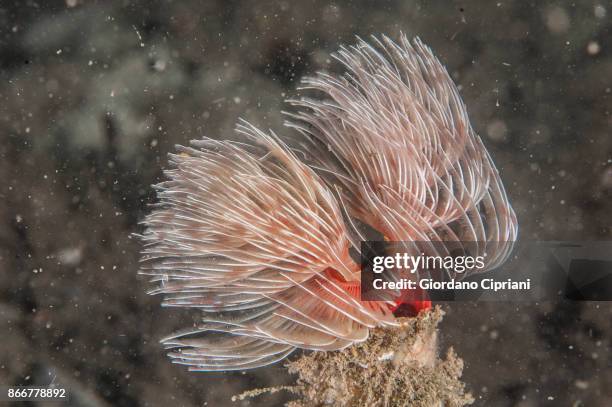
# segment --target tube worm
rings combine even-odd
[[[386,240],[475,242],[478,254],[487,253],[487,270],[496,267],[507,258],[517,234],[517,222],[496,169],[483,144],[470,125],[466,108],[445,68],[422,42],[402,36],[398,45],[386,37],[372,39],[374,46],[360,40],[354,47],[343,47],[334,57],[343,64],[347,72],[340,76],[322,73],[304,80],[304,87],[324,96],[290,101],[298,110],[289,114],[287,126],[304,134],[301,148],[307,156],[307,165],[275,135],[269,135],[242,121],[236,129],[250,141],[246,144],[206,139],[192,142],[192,147],[178,147],[178,154],[171,155],[167,181],[157,185],[160,202],[145,220],[142,273],[151,275],[160,286],[151,292],[165,295],[164,305],[197,308],[203,312],[201,325],[163,340],[175,362],[189,365],[191,370],[240,370],[267,365],[283,358],[297,348],[326,351],[340,349],[365,340],[371,327],[398,325],[392,311],[405,300],[401,294],[382,302],[360,301],[360,268],[348,253],[364,239],[353,218],[380,232]],[[430,306],[424,298],[415,309]]]
[[[488,268],[494,268],[505,260],[517,235],[516,217],[510,205],[497,170],[482,142],[471,127],[466,108],[452,80],[441,63],[418,38],[411,42],[403,35],[399,45],[384,36],[380,39],[373,37],[374,47],[361,39],[357,45],[349,48],[343,47],[334,56],[346,69],[346,75],[336,76],[324,73],[303,80],[305,90],[316,90],[324,95],[323,100],[306,98],[290,102],[302,110],[291,115],[287,124],[308,136],[311,142],[304,149],[317,152],[311,155],[317,167],[333,185],[340,186],[340,196],[350,209],[352,215],[382,233],[388,241],[464,241],[488,243]]]
[[[297,347],[318,350],[335,350],[366,339],[370,328],[383,324],[396,325],[391,311],[385,302],[359,302],[359,266],[350,257],[346,230],[335,198],[312,169],[303,164],[278,138],[264,133],[243,122],[237,130],[252,141],[254,145],[243,145],[227,141],[201,140],[192,142],[193,147],[178,147],[178,153],[170,156],[171,170],[165,172],[169,180],[157,185],[160,202],[144,222],[148,228],[142,237],[145,245],[141,273],[151,275],[159,285],[151,294],[165,293],[164,305],[199,308],[203,313],[202,324],[192,330],[181,332],[163,341],[166,346],[176,350],[169,355],[177,362],[188,365],[194,370],[241,370],[265,365],[282,359]]]

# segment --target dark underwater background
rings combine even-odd
[[[246,389],[291,382],[281,364],[245,373],[211,374],[191,373],[169,362],[157,341],[198,318],[196,313],[160,308],[160,298],[145,295],[150,285],[137,274],[140,245],[132,236],[155,196],[150,184],[160,182],[168,151],[201,135],[229,139],[239,116],[281,133],[283,100],[296,95],[300,77],[320,70],[337,69],[328,55],[342,45],[372,34],[420,36],[444,63],[461,90],[475,130],[480,134],[498,167],[519,220],[521,240],[612,240],[612,3],[605,1],[244,1],[232,0],[184,1],[0,0],[0,386],[62,384],[70,392],[72,406],[205,406],[278,405],[289,397],[281,394],[232,403],[230,397]],[[611,302],[514,303],[445,303],[446,315],[441,328],[442,348],[453,346],[465,362],[464,378],[478,406],[612,406]]]

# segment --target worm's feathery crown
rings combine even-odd
[[[296,348],[335,350],[366,339],[370,327],[397,323],[389,309],[391,302],[359,302],[359,268],[349,257],[350,238],[357,228],[347,228],[339,207],[346,207],[349,214],[384,234],[387,239],[401,241],[464,241],[485,242],[479,250],[487,252],[487,269],[497,266],[508,256],[517,233],[517,222],[498,174],[484,146],[470,125],[464,104],[446,70],[423,43],[402,38],[399,45],[384,37],[373,39],[374,47],[363,41],[351,48],[341,48],[336,57],[348,71],[343,77],[323,74],[305,80],[305,87],[324,93],[325,100],[305,99],[291,102],[299,108],[287,124],[306,135],[305,148],[317,173],[303,163],[275,136],[265,134],[244,122],[237,128],[252,144],[207,140],[194,141],[192,148],[178,147],[178,154],[170,156],[169,180],[157,185],[160,203],[145,220],[143,274],[150,274],[160,287],[151,292],[164,294],[167,306],[195,307],[203,312],[202,324],[163,340],[176,362],[189,365],[191,370],[240,370],[267,365],[285,357]]]
[[[352,215],[384,234],[387,239],[397,241],[448,241],[489,243],[480,247],[481,255],[486,249],[488,269],[499,266],[507,257],[517,236],[517,222],[496,169],[482,142],[470,125],[466,109],[452,80],[443,66],[427,46],[417,38],[412,42],[402,35],[399,45],[383,35],[381,39],[373,37],[373,46],[362,40],[352,47],[343,47],[334,56],[346,69],[346,74],[340,77],[324,73],[303,80],[303,89],[318,91],[324,95],[324,101],[306,98],[290,101],[301,110],[289,115],[288,125],[310,137],[305,149],[312,152],[313,163],[331,184],[340,186],[340,197],[348,206]]]
[[[335,198],[314,172],[298,160],[282,142],[243,122],[237,130],[251,140],[254,145],[206,139],[192,142],[192,148],[178,146],[178,154],[169,156],[172,169],[165,172],[169,180],[157,186],[160,204],[146,219],[142,273],[151,275],[161,285],[150,293],[165,293],[164,304],[169,306],[196,307],[204,312],[203,323],[191,331],[182,332],[163,341],[170,348],[178,348],[171,355],[177,363],[189,364],[193,370],[225,370],[258,367],[283,358],[296,347],[321,350],[338,349],[366,338],[369,328],[382,324],[395,324],[392,314],[384,303],[363,303],[358,300],[359,267],[350,257],[346,230]]]

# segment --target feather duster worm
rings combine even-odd
[[[145,221],[142,273],[150,275],[160,285],[150,293],[165,295],[164,305],[197,308],[203,312],[201,325],[163,340],[175,362],[188,365],[193,370],[240,370],[267,365],[283,358],[296,349],[337,350],[366,339],[373,326],[398,325],[392,311],[402,301],[401,294],[382,302],[360,302],[360,266],[349,256],[349,247],[358,245],[359,231],[350,219],[355,218],[381,232],[387,240],[422,241],[449,240],[483,242],[479,250],[488,251],[488,269],[500,264],[508,255],[517,232],[516,221],[497,172],[480,139],[474,134],[458,92],[442,65],[420,41],[410,42],[403,36],[399,45],[384,37],[372,46],[360,40],[356,47],[342,48],[335,57],[347,67],[345,76],[322,74],[305,80],[306,87],[322,92],[326,98],[292,101],[301,111],[292,114],[287,125],[307,135],[305,148],[313,157],[307,166],[282,141],[243,122],[237,128],[250,144],[206,139],[192,142],[192,147],[178,147],[178,154],[171,155],[167,181],[157,185],[159,203]]]
[[[169,355],[178,363],[187,364],[195,370],[221,370],[246,369],[269,364],[285,357],[297,347],[318,350],[335,350],[366,339],[370,328],[382,324],[395,324],[392,313],[384,302],[359,302],[359,267],[350,257],[346,230],[336,200],[317,175],[278,140],[245,123],[238,127],[238,131],[249,138],[255,145],[249,146],[225,141],[203,140],[192,142],[194,148],[179,147],[179,154],[170,156],[171,169],[165,173],[169,180],[158,185],[160,204],[146,219],[147,230],[143,237],[145,244],[142,273],[152,275],[161,285],[150,293],[165,293],[165,306],[196,307],[204,312],[203,323],[191,331],[183,332],[163,341],[167,347],[180,350]]]
[[[290,102],[303,110],[292,115],[288,125],[311,137],[311,143],[306,146],[307,151],[314,151],[315,166],[324,174],[331,184],[340,186],[340,197],[350,209],[351,215],[381,232],[388,241],[439,241],[472,242],[478,246],[476,255],[487,253],[487,270],[499,266],[507,257],[517,236],[517,222],[498,173],[482,142],[471,127],[465,106],[454,83],[441,63],[418,38],[411,42],[403,35],[399,45],[383,35],[381,40],[373,37],[375,47],[361,40],[356,46],[341,49],[334,57],[346,68],[347,73],[340,77],[322,73],[304,80],[304,89],[318,91],[324,95],[324,100],[304,98]]]

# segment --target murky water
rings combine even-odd
[[[144,231],[139,224],[156,198],[151,185],[160,182],[174,146],[202,137],[230,138],[239,116],[266,130],[282,131],[284,100],[300,96],[299,78],[320,71],[340,72],[329,55],[341,46],[373,34],[418,36],[435,51],[460,89],[472,124],[494,160],[518,219],[521,240],[611,240],[612,142],[610,135],[612,100],[611,5],[605,2],[557,2],[530,4],[521,2],[319,1],[152,1],[3,1],[0,5],[0,171],[3,181],[0,186],[0,386],[42,386],[59,382],[70,392],[69,406],[179,406],[280,405],[292,396],[282,392],[246,401],[231,402],[231,396],[252,388],[290,384],[293,379],[280,364],[246,372],[192,373],[170,363],[158,341],[174,331],[195,324],[199,314],[183,309],[160,308],[161,298],[145,294],[152,287],[138,273],[141,243],[131,235]],[[466,363],[463,377],[478,406],[607,406],[612,402],[610,352],[612,306],[607,302],[566,302],[558,303],[444,303],[446,315],[439,332],[442,350],[452,346]]]

